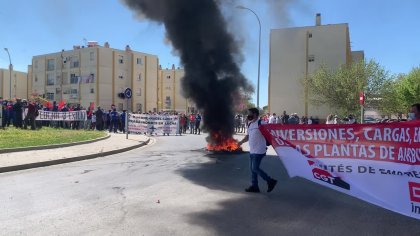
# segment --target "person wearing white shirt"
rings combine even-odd
[[[277,123],[277,119],[278,119],[276,115],[276,113],[273,113],[269,118],[269,122],[267,123],[272,124],[276,124]]]
[[[266,154],[267,149],[266,145],[266,141],[259,129],[259,124],[261,124],[259,120],[259,112],[257,108],[252,108],[248,110],[248,117],[247,115],[248,123],[248,127],[247,134],[244,139],[237,144],[241,145],[249,140],[250,154],[250,159],[251,181],[251,186],[245,189],[246,192],[253,192],[257,193],[260,192],[258,184],[258,175],[267,182],[267,192],[271,192],[277,184],[277,180],[274,179],[267,175],[260,167],[261,162],[263,158]]]
[[[313,125],[313,121],[311,116],[310,118],[308,118],[307,124],[311,125],[312,123]]]

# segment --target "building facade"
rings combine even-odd
[[[309,99],[307,91],[304,86],[304,80],[322,65],[326,66],[331,69],[335,69],[344,64],[350,64],[354,60],[358,60],[363,59],[364,55],[362,51],[351,52],[349,30],[348,24],[335,24],[321,25],[321,16],[317,13],[315,26],[302,27],[278,29],[272,29],[270,37],[270,55],[269,78],[269,112],[281,113],[286,110],[289,113],[298,113],[299,116],[307,116],[318,117],[324,120],[327,115],[331,113],[331,109],[326,106],[314,106],[309,103]]]
[[[12,74],[10,76],[10,70],[6,69],[0,69],[0,95],[3,99],[26,98],[27,98],[28,92],[28,74],[24,72],[21,72],[12,70]],[[11,82],[10,84],[10,80],[11,78]],[[10,94],[11,91],[11,96]]]
[[[129,46],[122,50],[110,48],[107,42],[103,47],[94,42],[89,42],[87,47],[76,46],[71,50],[37,56],[33,57],[32,65],[29,70],[32,79],[30,83],[32,96],[40,96],[50,101],[65,101],[70,104],[80,104],[86,108],[93,101],[95,105],[108,110],[113,103],[119,111],[124,109],[137,112],[159,111],[166,109],[165,99],[169,96],[170,110],[180,110],[184,111],[186,107],[184,102],[186,99],[182,97],[179,82],[184,73],[182,69],[161,70],[159,66],[159,60],[157,56],[131,50]],[[170,86],[170,90],[163,89],[159,86],[169,86],[162,76],[170,76],[174,84]],[[132,98],[126,99],[123,94],[128,87],[132,90]]]
[[[181,85],[181,81],[185,74],[183,69],[177,68],[177,70],[173,64],[171,69],[162,69],[161,66],[159,71],[158,92],[158,104],[159,110],[173,111],[190,113],[196,111],[195,107],[191,100],[184,97]]]

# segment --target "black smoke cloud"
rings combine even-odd
[[[152,20],[163,23],[168,37],[174,47],[179,53],[185,71],[185,75],[182,81],[182,86],[186,97],[192,99],[203,114],[204,125],[210,132],[219,132],[224,137],[231,137],[233,133],[234,99],[241,91],[252,92],[252,87],[240,71],[238,64],[238,58],[242,58],[238,47],[232,35],[228,33],[225,20],[222,15],[219,4],[217,0],[123,0],[127,5],[138,13]]]

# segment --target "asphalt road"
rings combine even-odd
[[[263,169],[280,181],[273,193],[265,194],[265,183],[260,186],[264,193],[246,193],[242,190],[249,185],[248,154],[210,156],[201,150],[205,144],[205,136],[189,135],[180,137],[157,137],[156,143],[126,153],[85,161],[22,171],[0,174],[0,235],[213,235],[420,235],[420,221],[380,208],[299,178],[288,178],[284,168],[273,152],[263,160]]]

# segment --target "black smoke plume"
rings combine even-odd
[[[234,98],[243,91],[250,92],[252,88],[241,72],[237,63],[241,55],[233,37],[227,30],[226,23],[220,10],[220,6],[217,0],[123,0],[129,7],[145,17],[164,24],[167,35],[173,46],[179,53],[185,72],[185,76],[182,81],[182,87],[186,97],[192,99],[203,114],[204,127],[211,132],[219,133],[224,137],[231,137],[234,130],[233,122],[234,112]]]

